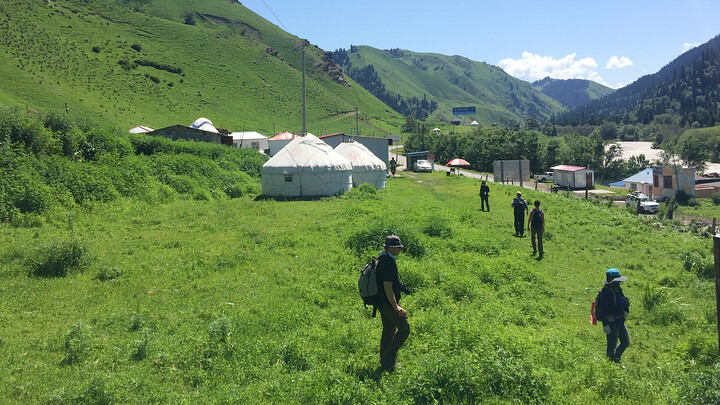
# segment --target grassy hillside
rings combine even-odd
[[[144,1],[103,0],[99,1],[27,1],[11,0],[0,3],[0,105],[34,109],[63,111],[66,103],[71,115],[99,117],[113,124],[127,128],[139,124],[158,128],[179,123],[188,125],[201,116],[211,119],[216,126],[236,131],[255,130],[269,134],[274,129],[301,132],[301,50],[306,49],[308,130],[317,134],[336,131],[355,132],[354,108],[360,108],[362,135],[395,132],[402,119],[359,86],[347,81],[332,65],[323,51],[304,40],[287,34],[238,3],[221,0],[197,1],[148,0]]]
[[[566,108],[571,109],[575,108],[588,102],[602,97],[613,92],[615,90],[590,80],[576,79],[559,80],[547,77],[543,79],[532,83],[532,86],[536,89],[558,101],[563,104]]]
[[[530,84],[510,76],[497,67],[458,56],[448,56],[436,54],[419,53],[403,50],[380,50],[366,46],[354,46],[347,52],[348,60],[343,66],[347,72],[353,68],[361,68],[368,65],[373,65],[388,92],[406,97],[428,98],[437,102],[440,107],[431,114],[431,119],[452,120],[452,107],[476,106],[477,114],[466,116],[470,120],[476,120],[485,126],[494,123],[505,124],[522,123],[529,116],[548,118],[555,114],[566,110],[560,103],[534,90]]]
[[[374,193],[355,190],[346,196],[315,201],[234,200],[184,201],[156,204],[125,199],[95,207],[93,211],[75,210],[38,227],[18,228],[0,227],[0,297],[0,403],[465,403],[565,403],[584,404],[717,403],[719,389],[713,289],[711,240],[661,223],[648,224],[622,210],[572,198],[526,191],[528,200],[541,198],[546,214],[546,258],[539,262],[531,255],[530,240],[512,237],[512,215],[508,205],[517,188],[491,185],[492,215],[479,211],[476,181],[438,173],[390,179],[387,189]],[[400,301],[409,313],[412,334],[398,357],[405,368],[389,375],[378,371],[377,349],[381,326],[362,305],[355,288],[360,267],[378,249],[386,232],[400,233],[407,248],[397,261],[404,280],[415,292]],[[632,343],[619,366],[604,359],[605,337],[600,326],[589,325],[589,308],[609,266],[630,277],[623,287],[632,304],[628,324]],[[60,267],[68,269],[65,277],[41,277],[42,271]]]

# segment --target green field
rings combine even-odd
[[[669,226],[654,226],[620,209],[554,194],[525,191],[527,200],[541,199],[546,215],[546,258],[538,262],[531,254],[530,240],[513,237],[510,201],[517,188],[491,184],[491,214],[479,211],[478,181],[457,176],[406,173],[376,193],[357,189],[343,197],[306,201],[281,201],[247,198],[173,199],[165,203],[145,202],[131,196],[56,213],[37,226],[0,227],[0,382],[0,403],[331,403],[632,403],[716,403],[720,397],[713,283],[707,276],[713,265],[710,239]],[[400,302],[409,312],[411,335],[398,356],[404,368],[391,374],[379,372],[377,351],[381,325],[360,302],[356,285],[359,269],[370,256],[377,253],[387,231],[400,234],[406,247],[398,262],[401,275],[415,292]],[[589,308],[609,266],[630,277],[623,287],[632,304],[628,325],[632,343],[619,366],[605,360],[602,327],[589,325]],[[47,270],[62,267],[68,273],[51,278]]]

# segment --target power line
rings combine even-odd
[[[277,20],[286,32],[290,32],[289,31],[282,22],[277,16],[274,12],[265,1],[266,0],[262,0],[262,1],[271,13]]]

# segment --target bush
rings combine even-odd
[[[422,231],[429,236],[436,237],[450,238],[453,232],[449,220],[437,216],[433,216],[428,219]]]
[[[134,343],[134,350],[132,355],[132,359],[138,361],[145,359],[147,356],[147,352],[152,333],[149,328],[143,328],[141,332],[141,338]]]
[[[212,343],[224,343],[228,340],[231,335],[232,326],[232,322],[228,318],[223,316],[217,319],[211,323],[208,329],[209,336]]]
[[[669,299],[669,297],[665,289],[651,287],[648,283],[644,289],[643,300],[643,307],[647,310],[651,310],[657,306],[667,303]]]
[[[31,264],[30,274],[39,277],[64,277],[72,270],[82,270],[88,265],[89,257],[87,245],[84,242],[77,239],[73,239],[63,242],[52,242],[40,248],[36,256],[35,262]]]
[[[425,247],[415,233],[398,225],[379,223],[358,232],[351,236],[346,243],[347,247],[356,252],[359,256],[364,257],[370,252],[374,252],[383,248],[385,239],[389,235],[396,235],[400,237],[405,248],[402,250],[412,257],[422,257],[425,253]]]
[[[550,391],[550,385],[535,375],[531,368],[522,358],[499,348],[474,353],[462,351],[459,353],[442,356],[427,357],[422,360],[415,375],[407,379],[405,389],[407,396],[411,397],[415,403],[479,403],[491,396],[496,398],[524,403],[545,401]]]
[[[683,378],[680,393],[680,398],[682,403],[693,404],[716,404],[720,403],[720,362],[711,366],[696,368],[690,372],[688,378]]]
[[[68,365],[74,364],[83,359],[92,348],[90,327],[81,321],[76,321],[71,327],[65,338],[65,356],[61,364]]]
[[[138,52],[142,51],[142,46],[139,44],[132,44],[131,47],[134,50]]]
[[[346,193],[344,197],[361,200],[375,200],[379,199],[376,188],[368,183],[361,183],[357,188],[353,188]]]
[[[705,258],[701,253],[694,251],[685,251],[681,253],[680,257],[683,263],[683,269],[697,275],[698,277],[706,279],[712,279],[715,277],[714,260],[713,258]]]
[[[720,192],[716,192],[711,195],[712,203],[717,206],[718,205],[720,205]]]

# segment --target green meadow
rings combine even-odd
[[[490,183],[491,213],[479,211],[478,181],[458,176],[407,173],[389,180],[385,190],[362,187],[338,198],[281,201],[244,195],[234,199],[217,193],[204,200],[179,195],[160,202],[129,196],[43,213],[41,222],[0,228],[0,403],[81,403],[213,403],[582,403],[715,403],[720,399],[711,240],[673,225],[645,220],[620,209],[559,194],[524,191],[529,201],[539,198],[546,213],[546,256],[541,262],[531,255],[530,238],[514,238],[510,202],[517,188]],[[403,368],[393,373],[380,372],[377,354],[381,325],[362,304],[356,286],[360,268],[379,249],[386,233],[400,234],[406,247],[397,262],[403,279],[414,292],[400,301],[409,313],[412,334],[398,356]],[[628,321],[631,343],[620,366],[605,360],[603,327],[589,325],[589,308],[610,266],[629,278],[623,287],[632,304]]]

